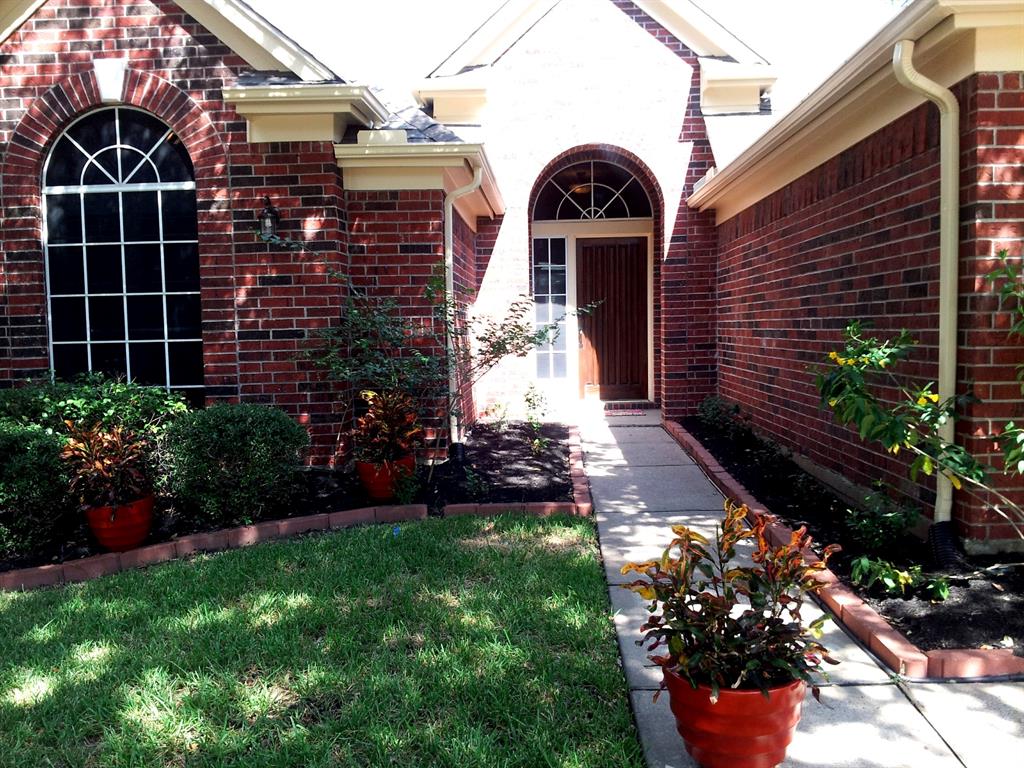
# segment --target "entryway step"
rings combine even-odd
[[[605,412],[613,413],[619,411],[642,411],[655,410],[659,407],[653,402],[645,400],[615,400],[613,401],[604,401],[602,405]]]

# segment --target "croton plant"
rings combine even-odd
[[[660,559],[625,565],[622,574],[634,572],[644,577],[624,586],[650,601],[651,615],[641,629],[653,662],[689,681],[692,686],[708,685],[712,702],[716,702],[722,688],[762,690],[767,696],[770,688],[801,680],[811,683],[815,697],[814,673],[820,671],[822,662],[837,663],[819,642],[825,615],[805,625],[800,614],[806,597],[821,587],[815,577],[838,546],[824,547],[820,560],[807,562],[803,554],[813,544],[804,527],[794,531],[788,541],[773,547],[766,534],[774,518],[768,515],[756,515],[752,527],[746,527],[747,507],[726,501],[725,518],[712,541],[684,525],[671,526],[674,537]],[[735,564],[737,545],[746,539],[754,542],[753,567]]]
[[[121,506],[136,501],[152,492],[151,443],[145,437],[119,426],[107,427],[97,424],[91,427],[85,427],[66,421],[68,440],[60,454],[70,471],[70,491],[83,507]]]
[[[378,464],[388,463],[409,455],[424,441],[424,431],[418,422],[418,415],[412,398],[402,393],[386,391],[379,392],[367,390],[360,393],[360,397],[366,401],[369,407],[367,413],[358,419],[353,435],[355,454],[357,460]]]

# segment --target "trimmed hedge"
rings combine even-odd
[[[168,392],[162,389],[109,378],[98,374],[93,374],[71,381],[41,382],[0,390],[0,419],[8,419],[24,424],[32,424],[60,433],[67,431],[64,422],[69,420],[87,427],[100,424],[106,427],[119,425],[130,431],[159,434],[169,422],[187,411],[188,407],[180,394]]]
[[[63,439],[39,426],[22,424],[7,419],[0,419],[0,559],[34,556],[66,540],[74,521],[73,506],[68,496],[68,475],[60,456]]]
[[[281,410],[253,404],[218,404],[203,410],[186,413],[170,424],[161,441],[161,456],[167,489],[175,500],[176,509],[185,516],[192,517],[203,527],[224,527],[252,522],[283,508],[292,500],[299,489],[299,473],[302,453],[309,441],[306,431]]]

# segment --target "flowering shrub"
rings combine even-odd
[[[648,651],[660,651],[649,659],[688,680],[695,688],[702,684],[710,687],[712,701],[716,701],[721,688],[759,689],[767,695],[768,689],[799,679],[811,683],[822,662],[836,663],[819,642],[824,615],[804,627],[801,615],[804,596],[821,588],[815,577],[838,546],[824,547],[821,561],[806,563],[802,553],[813,544],[804,527],[792,533],[790,540],[777,548],[768,543],[765,529],[776,519],[767,515],[758,516],[752,528],[746,528],[747,507],[726,501],[725,518],[712,542],[686,526],[671,526],[674,537],[660,559],[624,565],[622,573],[634,572],[644,577],[625,586],[651,602],[650,617],[641,628]],[[755,546],[752,567],[734,565],[737,544],[750,538]]]

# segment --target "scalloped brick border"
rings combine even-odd
[[[246,526],[193,534],[169,541],[145,546],[122,553],[108,553],[52,565],[45,565],[0,573],[0,591],[18,591],[87,581],[123,571],[149,566],[203,552],[214,552],[247,547],[263,542],[317,531],[341,529],[364,524],[387,524],[426,519],[429,513],[425,504],[371,507],[268,521]],[[570,474],[573,485],[574,502],[539,502],[520,504],[456,504],[444,506],[443,516],[475,515],[486,516],[505,513],[521,513],[544,517],[557,514],[590,516],[593,508],[588,479],[584,469],[582,449],[578,428],[570,427],[568,439]]]
[[[840,582],[833,572],[827,569],[817,576],[823,586],[818,595],[843,625],[895,672],[910,679],[975,678],[1024,674],[1024,659],[1005,649],[960,649],[923,652],[852,591]],[[698,440],[677,422],[666,420],[662,425],[704,471],[716,487],[725,495],[747,506],[751,516],[769,514],[768,510],[713,457]],[[767,530],[769,541],[776,545],[789,540],[791,529],[776,522]],[[806,552],[805,557],[814,559],[813,553]]]

